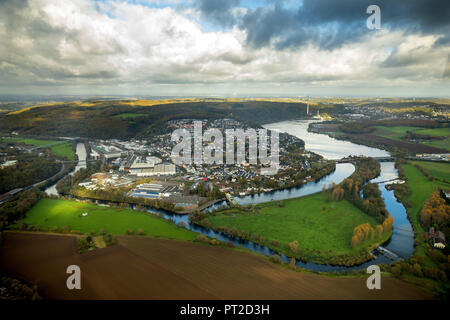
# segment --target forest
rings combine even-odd
[[[35,154],[22,154],[14,156],[18,162],[16,167],[0,169],[0,195],[14,189],[28,186],[44,180],[58,173],[61,168],[61,164],[50,158],[44,157],[40,157]]]
[[[62,103],[57,105],[32,108],[22,112],[0,115],[0,132],[7,132],[16,131],[23,135],[46,136],[75,136],[87,138],[95,138],[106,139],[110,138],[123,139],[135,137],[147,137],[157,134],[167,133],[168,128],[165,124],[168,120],[185,119],[207,119],[232,118],[253,125],[302,117],[306,115],[306,105],[302,103],[291,103],[260,101],[252,101],[236,103],[232,102],[194,102],[147,106],[131,106],[122,104],[118,101],[101,101],[90,107],[77,106]],[[339,111],[341,107],[331,106],[320,111],[332,114]],[[138,117],[119,116],[130,113],[139,114]]]

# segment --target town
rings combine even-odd
[[[90,191],[102,190],[109,191],[122,190],[127,196],[161,200],[174,204],[178,211],[192,210],[197,208],[208,200],[219,199],[225,199],[226,194],[241,196],[301,185],[310,181],[318,179],[334,170],[334,162],[325,160],[320,156],[304,150],[302,141],[294,136],[286,134],[280,134],[280,146],[279,151],[280,163],[277,174],[270,176],[260,173],[261,163],[249,164],[249,153],[246,149],[246,161],[241,163],[208,165],[200,164],[186,164],[176,165],[172,163],[171,151],[175,144],[170,133],[155,136],[147,140],[135,140],[123,141],[115,139],[105,140],[90,140],[88,144],[89,153],[88,158],[94,160],[102,160],[106,169],[101,172],[94,172],[89,178],[79,182],[75,188],[86,189],[83,194],[88,195]],[[215,128],[222,130],[241,128],[248,129],[248,125],[232,119],[221,119],[209,120],[203,119],[204,129]],[[170,120],[167,125],[174,130],[181,128],[193,131],[193,119]],[[209,143],[204,141],[205,147]]]

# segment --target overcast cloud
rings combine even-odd
[[[331,0],[278,1],[262,0],[208,0],[188,1],[166,0],[119,1],[67,0],[0,0],[0,93],[68,94],[183,95],[239,95],[396,95],[449,96],[448,58],[450,54],[450,3],[446,0],[401,1]],[[366,25],[366,7],[372,3],[381,6],[382,30],[367,30]]]

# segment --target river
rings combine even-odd
[[[297,261],[296,265],[301,268],[317,271],[329,272],[346,270],[347,271],[358,270],[374,264],[389,263],[400,258],[406,259],[412,254],[414,243],[414,234],[403,205],[396,200],[392,191],[387,190],[384,183],[378,183],[379,187],[387,209],[394,218],[394,228],[392,238],[382,247],[389,251],[383,253],[381,249],[374,252],[376,258],[361,265],[350,267],[329,265]],[[307,131],[309,124],[318,121],[302,120],[286,121],[264,125],[268,129],[274,129],[291,134],[305,141],[305,148],[328,159],[339,159],[352,155],[359,155],[377,157],[385,157],[390,155],[384,150],[373,148],[335,139],[323,134],[312,133]],[[336,171],[316,182],[310,182],[302,186],[287,189],[235,198],[239,204],[253,204],[275,200],[280,200],[299,197],[321,191],[322,187],[335,183],[339,183],[353,173],[355,169],[353,165],[348,163],[336,164]],[[255,252],[266,255],[279,254],[284,262],[288,262],[291,258],[273,251],[267,247],[245,240],[241,239],[190,223],[187,215],[180,215],[154,209],[148,209],[148,212],[153,213],[178,224],[183,223],[187,229],[201,233],[209,237],[216,237],[221,241],[231,241],[234,245],[246,248]],[[381,175],[371,182],[379,182],[397,178],[398,174],[393,162],[382,162],[381,167]],[[77,146],[77,154],[80,162],[71,174],[85,165],[86,151],[80,142]],[[56,189],[52,185],[45,192],[57,195]],[[210,208],[218,207],[224,203],[220,203]],[[105,204],[104,200],[96,202],[100,204]]]
[[[375,258],[361,265],[350,267],[321,264],[297,261],[296,265],[301,268],[324,272],[360,270],[374,264],[390,263],[401,258],[406,259],[412,254],[414,246],[414,235],[412,227],[407,217],[406,211],[402,204],[397,201],[392,191],[385,189],[385,183],[378,183],[379,187],[387,209],[394,218],[394,229],[391,239],[382,247],[374,252]],[[274,129],[294,135],[305,141],[305,148],[318,154],[328,159],[338,159],[352,155],[359,155],[377,157],[385,157],[390,155],[384,150],[373,148],[335,139],[322,134],[311,133],[307,131],[309,123],[317,121],[298,120],[300,121],[286,121],[266,125],[265,128]],[[355,169],[351,163],[336,164],[336,171],[316,182],[311,182],[299,187],[235,198],[239,204],[254,204],[263,202],[293,198],[307,195],[321,191],[323,185],[327,186],[334,182],[339,183],[353,173]],[[266,247],[253,242],[241,239],[190,223],[187,215],[178,215],[159,210],[149,209],[149,212],[156,213],[168,220],[178,223],[182,223],[189,229],[203,234],[209,237],[216,237],[221,241],[231,241],[234,245],[242,247],[264,255],[279,254],[282,260],[286,262],[290,262],[290,257],[277,253]],[[393,162],[382,162],[380,176],[372,180],[372,182],[380,182],[397,178],[398,174]],[[224,204],[220,203],[213,207],[217,207]]]
[[[77,153],[78,161],[76,167],[69,174],[69,175],[73,175],[74,173],[78,171],[82,168],[86,168],[86,157],[87,159],[86,149],[84,143],[78,142],[76,148],[76,155]],[[56,187],[57,181],[56,183],[46,188],[45,191],[48,195],[58,195],[58,193],[56,189]]]

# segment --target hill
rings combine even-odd
[[[169,120],[180,119],[202,119],[231,118],[254,125],[304,117],[306,113],[306,104],[299,102],[287,102],[234,100],[189,101],[161,104],[147,103],[143,100],[139,103],[135,101],[130,102],[118,100],[120,101],[91,101],[84,103],[60,103],[24,109],[19,112],[15,112],[0,115],[0,132],[8,133],[14,131],[18,132],[23,135],[38,136],[76,136],[86,138],[97,138],[101,139],[116,138],[121,139],[147,137],[153,134],[166,133],[168,129],[164,122]],[[320,106],[310,106],[311,112],[316,108],[320,108],[321,112],[332,114],[339,111],[341,106],[327,105],[326,107]]]

